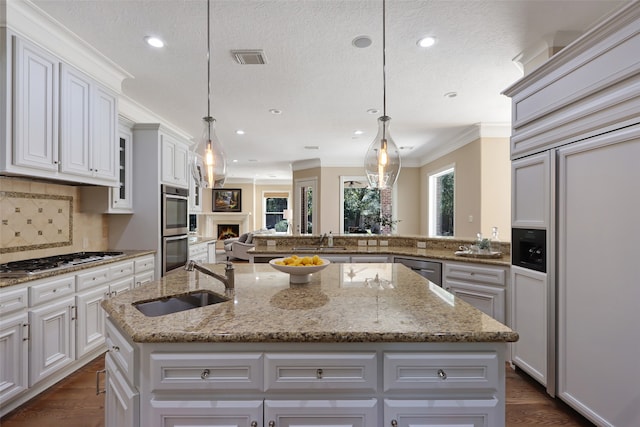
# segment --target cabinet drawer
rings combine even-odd
[[[133,384],[135,350],[130,344],[111,322],[106,322],[106,341],[108,352],[129,382]]]
[[[109,279],[109,268],[105,267],[106,268],[93,269],[76,275],[77,281],[77,285],[78,291],[80,291],[94,287],[103,284],[108,283]]]
[[[151,390],[200,390],[204,389],[223,392],[230,390],[242,390],[263,391],[263,357],[261,353],[197,353],[193,354],[155,353],[151,355],[150,370],[150,376]]]
[[[153,271],[142,272],[144,273],[136,274],[135,277],[133,287],[136,288],[144,284],[152,282],[154,279],[154,271],[152,270]]]
[[[64,277],[41,282],[43,283],[30,286],[29,291],[30,306],[38,305],[45,302],[49,302],[53,299],[65,296],[73,295],[75,292],[75,276],[68,276]]]
[[[134,261],[128,261],[114,265],[109,267],[109,275],[112,280],[117,279],[128,276],[133,276],[134,272]]]
[[[135,273],[139,273],[144,271],[153,270],[154,268],[154,258],[153,256],[149,256],[141,259],[136,259],[134,262],[134,269]]]
[[[0,314],[4,315],[24,309],[26,309],[28,305],[28,288],[16,286],[0,291]]]
[[[375,352],[369,353],[305,353],[299,354],[269,353],[265,354],[265,390],[307,390],[311,389],[322,390],[358,390],[377,391],[377,360]]]
[[[420,390],[424,391],[430,389],[438,390],[449,389],[498,389],[497,379],[499,378],[498,363],[498,354],[491,352],[477,353],[384,353],[384,391],[401,390]]]
[[[505,270],[500,268],[482,267],[474,265],[470,265],[450,263],[446,263],[445,268],[445,278],[452,278],[488,284],[503,286],[505,285]]]

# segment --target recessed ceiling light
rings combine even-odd
[[[269,111],[271,114],[278,115],[282,114],[282,111],[278,109],[270,109]]]
[[[243,130],[239,129],[234,132],[238,135],[243,135],[246,133]]]
[[[372,39],[368,36],[362,35],[364,36],[359,36],[353,39],[352,42],[353,46],[357,47],[358,48],[364,48],[369,47],[372,43]]]
[[[238,160],[237,159],[233,159],[232,162],[234,163],[238,163]]]
[[[156,37],[150,36],[148,36],[143,39],[147,42],[146,43],[153,47],[157,48],[161,48],[164,47],[164,42],[160,39]]]
[[[361,130],[356,130],[355,132],[354,130],[354,135],[362,135],[364,132]]]
[[[417,45],[420,47],[424,48],[433,46],[436,42],[436,38],[432,36],[425,36],[417,41]]]
[[[319,146],[304,146],[305,149],[310,150],[318,150],[319,148]]]
[[[374,108],[372,108],[365,111],[369,114],[378,114],[379,112],[379,110]]]
[[[450,98],[454,98],[457,97],[457,92],[455,92],[451,91],[453,92],[448,92],[444,94],[444,97]]]

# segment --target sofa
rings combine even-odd
[[[238,237],[223,240],[226,257],[231,260],[232,259],[249,260],[248,250],[254,247],[253,236],[257,234],[268,234],[276,232],[275,230],[260,229],[252,232],[244,233]]]

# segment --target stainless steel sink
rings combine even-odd
[[[229,299],[209,291],[195,291],[191,293],[159,298],[154,300],[141,302],[132,304],[141,312],[148,317],[155,317],[206,306],[229,301]]]
[[[304,246],[302,247],[294,247],[293,246],[292,251],[303,252],[322,252],[339,251],[343,251],[347,249],[346,247],[342,246],[331,246],[333,247],[325,246]]]

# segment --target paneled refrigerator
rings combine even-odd
[[[505,91],[513,103],[513,130],[511,140],[512,168],[512,227],[514,232],[527,229],[544,233],[544,272],[512,261],[511,278],[511,327],[520,334],[520,340],[512,346],[512,362],[544,385],[550,395],[560,398],[598,426],[640,426],[640,264],[638,257],[640,242],[640,54],[640,2],[635,1],[628,4]]]

